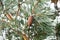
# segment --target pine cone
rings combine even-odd
[[[58,0],[51,0],[52,3],[57,4]]]
[[[6,17],[10,20],[12,20],[13,19],[11,14],[9,13],[10,14],[6,14]]]
[[[33,16],[29,16],[28,19],[28,26],[31,26],[33,22]]]
[[[25,40],[29,40],[29,39],[26,34],[23,34],[23,39]]]

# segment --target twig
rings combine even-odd
[[[32,14],[35,14],[34,9],[38,4],[38,0],[37,2],[34,6],[32,10]]]
[[[0,0],[0,5],[2,5],[2,10],[3,8],[3,4],[2,0]]]
[[[14,31],[19,35],[23,34],[21,33],[23,32],[20,32],[17,30],[13,28],[12,27],[10,24],[10,28]]]
[[[21,5],[19,0],[18,1],[18,6],[17,17],[19,15],[20,11],[20,7]]]

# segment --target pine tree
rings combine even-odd
[[[6,39],[4,40],[8,39],[9,40],[42,40],[51,35],[52,32],[53,34],[52,28],[53,30],[53,26],[51,24],[54,17],[52,13],[51,15],[51,11],[46,2],[50,0],[0,0],[0,23],[1,21],[0,26],[0,30],[5,30],[6,32]]]

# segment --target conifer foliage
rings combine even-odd
[[[3,39],[8,40],[6,39],[11,40],[43,40],[50,35],[51,35],[52,32],[53,34],[52,28],[53,30],[53,26],[51,24],[53,19],[50,17],[49,16],[54,14],[50,14],[51,12],[49,7],[46,6],[48,6],[46,2],[48,1],[46,0],[0,0],[0,30],[3,31],[1,30],[5,31],[6,35],[5,33],[5,38]],[[51,1],[55,3],[55,1],[53,0]],[[49,1],[51,0],[47,0]],[[2,34],[1,33],[1,35],[2,35]]]

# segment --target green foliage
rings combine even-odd
[[[13,36],[16,38],[18,39],[14,39],[15,40],[23,40],[22,33],[23,32],[25,32],[29,37],[30,38],[34,40],[42,40],[46,38],[47,36],[51,35],[52,31],[52,25],[51,27],[52,19],[48,16],[50,15],[54,15],[49,13],[51,13],[51,12],[49,8],[49,7],[44,6],[47,4],[44,4],[48,1],[46,0],[24,0],[26,1],[21,0],[2,0],[3,4],[4,5],[2,6],[0,6],[0,14],[5,14],[4,15],[4,17],[0,19],[0,20],[4,19],[8,20],[4,22],[1,21],[0,22],[1,22],[0,25],[1,27],[2,25],[4,30],[4,28],[8,28],[7,37],[6,38],[10,40],[12,40],[13,40],[12,37],[13,39]],[[30,29],[27,24],[28,16],[29,16],[32,15],[34,16],[34,20],[32,25]],[[13,18],[13,20],[10,20],[5,16],[6,12],[13,14],[12,16],[16,18]],[[17,5],[20,4],[20,9],[18,8],[19,6]],[[2,8],[3,6],[4,6],[3,11]],[[8,31],[12,30],[12,32],[10,32]],[[19,1],[19,3],[17,2]],[[18,9],[19,9],[19,10],[18,11]],[[18,15],[17,16],[17,14],[18,14]],[[1,18],[1,15],[0,16]],[[10,22],[7,22],[8,21]],[[1,28],[1,30],[2,30],[2,29]],[[18,37],[19,37],[20,38],[18,38]]]

